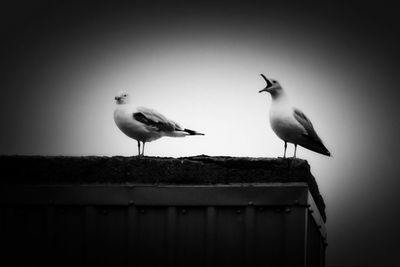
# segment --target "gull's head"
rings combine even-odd
[[[125,91],[121,91],[115,96],[115,100],[117,104],[125,104],[129,102],[129,94]]]
[[[268,78],[262,74],[260,75],[263,77],[267,84],[265,88],[259,91],[259,93],[263,92],[267,92],[269,93],[274,97],[278,96],[282,91],[283,90],[279,82],[273,79],[269,78]]]

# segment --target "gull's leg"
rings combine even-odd
[[[138,145],[138,156],[140,156],[140,141],[137,141]]]
[[[286,155],[287,143],[288,142],[284,141],[284,158],[286,158]]]
[[[145,142],[143,142],[142,151],[142,156],[144,156]]]
[[[294,158],[296,158],[297,144],[295,144],[294,154]]]

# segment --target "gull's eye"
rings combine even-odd
[[[125,97],[128,95],[126,94],[122,95]]]

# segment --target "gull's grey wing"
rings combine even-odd
[[[138,121],[148,126],[154,127],[157,131],[169,132],[176,131],[180,131],[183,129],[177,123],[173,121],[168,119],[157,111],[151,109],[140,107],[141,108],[137,108],[138,112],[133,113],[133,118]]]
[[[295,118],[303,127],[306,130],[307,134],[304,134],[304,138],[305,136],[307,141],[300,144],[301,145],[313,151],[326,155],[330,156],[331,155],[327,148],[324,145],[322,141],[315,131],[313,126],[311,122],[303,112],[298,109],[294,108],[294,113],[293,113]]]
[[[296,108],[294,108],[294,116],[297,121],[301,124],[306,131],[308,136],[316,140],[317,140],[321,141],[316,132],[311,122],[303,112]]]

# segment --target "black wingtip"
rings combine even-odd
[[[315,151],[316,152],[329,157],[333,157],[333,156],[329,150],[324,147],[321,149],[323,150]]]
[[[329,157],[333,157],[331,153],[329,151],[325,153],[320,153],[322,154]]]
[[[325,155],[329,157],[333,157],[333,155],[331,153],[325,146],[322,142],[321,140],[321,151],[319,151],[319,153]]]
[[[330,157],[332,157],[332,155],[330,151],[324,146],[322,142],[320,142],[320,143],[316,145],[318,146],[310,147],[306,147],[306,148],[323,155]]]
[[[333,156],[329,150],[325,147],[321,141],[309,140],[309,142],[307,143],[297,144],[307,149],[320,154],[323,155],[330,157],[334,157]]]
[[[187,129],[185,127],[184,131],[188,133],[190,135],[204,135],[202,136],[206,135],[204,133],[200,133],[193,130]]]

